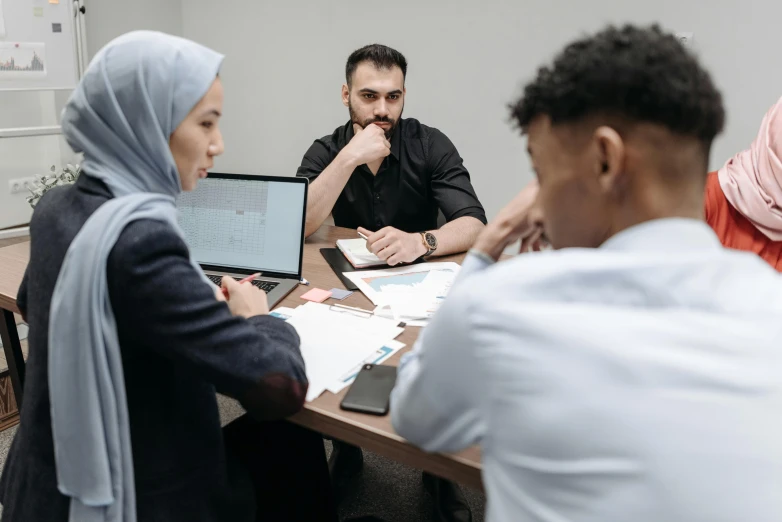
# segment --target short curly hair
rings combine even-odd
[[[522,97],[510,105],[511,117],[524,134],[533,119],[541,114],[549,116],[553,124],[574,123],[592,115],[614,116],[634,122],[647,122],[659,124],[679,135],[697,137],[708,146],[723,129],[725,118],[722,97],[706,71],[674,35],[665,32],[657,25],[642,27],[627,25],[621,28],[611,26],[593,35],[570,43],[555,59],[552,66],[539,68],[536,79],[525,87]]]

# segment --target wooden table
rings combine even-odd
[[[335,395],[327,391],[317,399],[307,404],[305,408],[292,418],[294,422],[333,437],[356,445],[408,465],[477,489],[482,489],[480,454],[477,446],[453,455],[428,454],[410,445],[394,432],[389,416],[381,417],[340,410],[339,404],[347,390],[343,390],[340,394]],[[334,247],[336,240],[356,237],[355,230],[324,226],[305,241],[303,267],[304,276],[311,283],[310,287],[300,286],[281,302],[282,306],[295,307],[305,303],[299,296],[313,287],[327,289],[345,287],[319,252],[319,248]],[[402,354],[410,350],[418,335],[420,328],[407,327],[397,339],[406,344],[405,348],[396,353],[385,363],[396,366]],[[360,292],[356,292],[340,303],[350,306],[366,309],[374,309],[374,304]],[[439,258],[435,260],[461,262],[464,255]]]
[[[3,314],[0,318],[0,334],[16,401],[18,410],[21,411],[22,406],[25,371],[24,360],[15,320],[14,313],[20,313],[16,303],[16,295],[24,274],[29,258],[29,241],[6,247],[0,249],[0,310]]]
[[[474,447],[453,455],[427,454],[410,445],[394,432],[388,416],[382,417],[349,412],[340,409],[339,404],[346,390],[336,395],[327,391],[319,398],[305,405],[303,410],[291,418],[293,422],[327,435],[361,447],[408,465],[477,489],[482,489],[480,455],[479,449]],[[0,306],[3,312],[3,324],[0,328],[14,388],[21,409],[22,385],[24,378],[24,366],[13,314],[17,312],[16,295],[29,259],[29,241],[0,249]],[[356,236],[355,230],[324,226],[304,243],[303,276],[312,283],[309,287],[300,285],[281,302],[279,306],[296,307],[305,303],[299,296],[314,287],[326,289],[345,288],[320,253],[319,248],[333,247],[337,239],[352,238]],[[397,366],[402,354],[410,350],[418,335],[420,328],[407,327],[397,339],[407,345],[385,363]],[[340,303],[365,309],[373,309],[374,305],[360,291],[355,293]],[[437,257],[437,261],[461,261],[463,256]]]

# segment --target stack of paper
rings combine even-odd
[[[379,364],[405,345],[392,340],[404,331],[395,321],[366,314],[356,313],[317,303],[308,303],[295,309],[277,309],[271,314],[287,320],[297,331],[301,339],[301,352],[304,359],[309,385],[306,401],[312,401],[327,390],[337,393],[353,381],[362,364],[369,362]]]
[[[439,308],[457,275],[460,267],[457,263],[441,262],[378,270],[344,273],[377,307],[374,315],[391,318],[396,321],[402,321],[411,326],[424,326]]]

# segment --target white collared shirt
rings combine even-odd
[[[390,403],[394,429],[413,443],[429,451],[455,451],[480,443],[489,521],[604,522],[782,522],[782,277],[755,255],[722,248],[713,232],[701,221],[668,218],[645,223],[619,233],[597,249],[572,249],[524,255],[492,266],[473,254],[468,256],[451,294],[402,364]]]

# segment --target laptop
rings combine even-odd
[[[206,179],[200,180],[196,190],[182,193],[177,201],[179,223],[183,231],[192,257],[197,261],[211,281],[219,286],[223,276],[231,276],[238,280],[257,272],[262,274],[251,283],[266,292],[270,309],[278,303],[298,285],[302,277],[302,264],[308,180],[304,178],[211,173]]]

